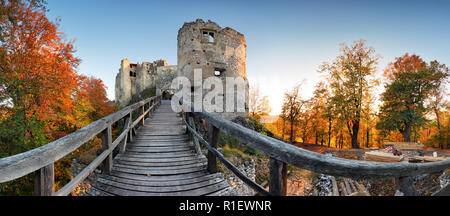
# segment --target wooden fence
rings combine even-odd
[[[79,130],[66,136],[41,147],[16,155],[9,157],[0,159],[0,183],[10,181],[24,176],[35,171],[35,195],[50,196],[48,195],[64,196],[68,195],[86,178],[98,167],[101,165],[102,170],[105,174],[109,174],[112,168],[113,152],[116,147],[120,146],[120,152],[125,152],[126,144],[131,141],[137,125],[144,125],[144,120],[146,116],[150,115],[161,102],[160,96],[155,96],[124,108],[119,111],[94,122]],[[102,137],[103,152],[93,161],[67,184],[55,193],[54,190],[54,163],[65,156],[76,150],[92,138],[101,133]],[[112,125],[120,121],[124,123],[123,131],[113,142],[112,138]],[[137,112],[141,114],[133,121],[133,112]]]
[[[197,150],[200,143],[204,144],[208,149],[208,168],[212,173],[217,171],[216,157],[238,177],[245,183],[261,195],[285,195],[286,185],[286,164],[290,164],[297,167],[324,174],[359,179],[390,177],[396,178],[396,182],[400,191],[407,195],[418,195],[414,189],[412,177],[423,174],[442,172],[450,167],[450,160],[428,163],[397,163],[375,162],[352,160],[329,156],[309,151],[261,134],[230,121],[221,118],[216,115],[206,112],[195,112],[191,104],[183,104],[182,98],[179,103],[182,104],[184,121],[188,131],[192,136]],[[248,178],[229,162],[224,157],[216,148],[218,139],[219,132],[222,132],[238,140],[242,143],[267,155],[270,157],[270,175],[269,192],[262,187]],[[208,142],[199,134],[198,127],[206,122],[208,134]],[[450,184],[447,186],[433,195],[450,195]]]

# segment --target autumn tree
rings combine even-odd
[[[450,102],[446,100],[447,88],[446,88],[449,81],[448,79],[443,79],[437,84],[436,88],[432,89],[430,95],[428,99],[428,108],[435,116],[436,122],[437,138],[439,140],[443,140],[438,142],[439,147],[443,149],[447,145],[440,136],[445,137],[446,131],[441,128],[442,123],[441,119],[443,118],[442,113],[446,108]],[[449,69],[447,66],[436,61],[431,61],[429,67],[432,70],[437,70],[441,71],[445,74],[449,74]]]
[[[2,30],[1,34],[2,42],[0,46],[0,84],[1,88],[0,97],[1,111],[5,116],[1,123],[1,141],[10,145],[15,145],[17,151],[12,153],[17,153],[46,143],[52,139],[52,132],[57,124],[62,123],[67,115],[71,114],[72,105],[71,98],[76,82],[77,75],[74,69],[79,64],[79,59],[73,56],[74,51],[72,41],[66,42],[58,29],[58,25],[49,21],[45,15],[45,10],[25,1],[8,1],[8,4],[18,4],[18,10],[14,14],[13,22],[3,17]]]
[[[107,98],[106,87],[101,79],[96,78],[92,76],[91,77],[87,77],[86,82],[85,88],[83,88],[88,99],[94,110],[94,111],[90,113],[90,117],[91,121],[97,120],[114,112],[114,107],[110,100]]]
[[[370,87],[370,80],[376,71],[376,67],[379,57],[375,55],[375,51],[373,48],[366,45],[364,40],[360,40],[355,42],[350,47],[345,44],[341,44],[341,55],[336,58],[332,63],[326,63],[321,67],[321,71],[328,74],[330,79],[330,87],[332,91],[333,98],[332,100],[335,104],[335,109],[343,115],[347,129],[351,137],[352,148],[359,148],[358,137],[360,126],[362,107],[363,95]]]
[[[282,107],[282,115],[285,120],[289,123],[290,127],[290,141],[292,144],[295,140],[295,131],[294,133],[295,125],[298,123],[304,103],[304,101],[301,97],[300,94],[301,84],[295,86],[292,90],[285,92],[284,99]]]
[[[380,122],[376,125],[380,129],[391,131],[397,130],[402,134],[405,142],[410,142],[412,129],[413,127],[417,128],[423,126],[427,120],[424,115],[428,111],[425,102],[449,75],[448,69],[435,61],[427,64],[418,56],[414,54],[410,55],[406,53],[404,56],[396,58],[396,62],[390,63],[384,74],[387,80],[385,86],[385,90],[381,97],[383,103],[379,114]]]
[[[311,108],[311,128],[315,138],[315,144],[318,144],[320,138],[320,144],[323,145],[324,141],[324,137],[326,133],[325,130],[328,120],[325,115],[326,109],[327,97],[328,91],[325,82],[319,82],[316,86],[314,91],[313,96],[310,100]]]
[[[36,148],[85,126],[95,120],[114,111],[114,107],[106,97],[105,87],[101,80],[92,77],[88,78],[78,74],[76,70],[80,60],[74,56],[73,41],[67,41],[59,29],[58,21],[50,22],[46,16],[45,2],[41,0],[14,0],[0,1],[0,143],[0,157],[6,157]],[[33,176],[29,175],[0,185],[0,194],[5,195],[23,194],[28,195],[32,194],[33,189],[32,184]],[[55,184],[57,188],[61,181],[70,181],[69,169],[70,165],[70,155],[55,163]],[[100,146],[99,139],[95,137],[86,146]]]

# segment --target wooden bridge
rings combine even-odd
[[[231,189],[217,169],[217,159],[259,195],[272,195],[279,196],[284,194],[286,185],[286,168],[287,164],[319,173],[356,179],[388,177],[396,178],[399,190],[407,195],[417,195],[412,184],[412,177],[423,174],[442,172],[450,168],[450,160],[427,163],[390,163],[349,160],[320,154],[305,150],[261,134],[207,112],[194,112],[190,104],[183,104],[181,115],[173,113],[168,102],[161,102],[161,97],[152,97],[122,109],[75,132],[41,147],[10,157],[0,159],[0,183],[16,179],[35,172],[35,194],[47,196],[52,195],[63,196],[70,195],[72,191],[98,167],[102,168],[102,173],[89,192],[89,195],[163,196],[174,195],[229,195]],[[245,176],[216,149],[219,133],[223,133],[232,137],[244,144],[265,154],[270,157],[270,174],[269,191]],[[55,193],[54,189],[54,163],[77,149],[98,134],[102,134],[103,152],[67,184]],[[450,184],[435,193],[434,195],[450,195]],[[112,128],[121,129],[120,135],[113,140]],[[200,145],[204,145],[209,150],[206,158],[201,152]]]
[[[185,196],[216,195],[228,193],[230,186],[222,177],[221,173],[210,174],[207,170],[207,159],[201,153],[197,152],[186,133],[186,127],[182,121],[182,118],[172,111],[169,101],[162,101],[162,105],[156,109],[152,116],[145,120],[144,126],[139,128],[136,132],[137,134],[127,146],[125,152],[117,155],[113,162],[112,172],[108,175],[101,175],[88,192],[89,195],[97,195],[146,196],[174,195]]]

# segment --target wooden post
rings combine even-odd
[[[282,163],[282,177],[281,175],[282,179],[282,196],[286,196],[287,194],[287,179],[288,165],[286,163]]]
[[[145,124],[145,114],[144,116],[145,112],[145,103],[142,107],[142,117],[143,115],[142,120],[142,126],[146,125]]]
[[[128,143],[132,142],[133,138],[132,124],[133,124],[132,114],[132,110],[129,115],[130,123],[129,130],[130,128],[128,135],[128,141],[127,141]]]
[[[418,192],[414,189],[414,181],[412,177],[400,177],[395,179],[396,186],[396,190],[400,191],[401,192],[406,196],[418,196]]]
[[[119,152],[122,153],[124,153],[126,151],[126,147],[128,142],[128,137],[129,133],[126,133],[125,138],[123,140],[121,145],[120,146]],[[130,125],[130,120],[129,116],[126,116],[125,119],[124,123],[123,130],[126,130]]]
[[[197,137],[193,134],[191,134],[191,135],[193,139],[193,143],[196,151],[198,155],[201,155],[202,154],[199,141]],[[189,125],[193,128],[194,131],[198,131],[196,129],[196,127],[193,114],[191,112],[189,115],[189,122],[188,120]]]
[[[212,148],[217,148],[217,144],[220,130],[216,127],[211,124],[208,124],[208,141]],[[208,171],[211,173],[215,173],[218,171],[217,168],[217,161],[215,156],[212,152],[208,151],[207,160],[208,158]]]
[[[102,140],[102,148],[104,151],[110,149],[112,146],[112,128],[110,124],[102,133],[103,133]],[[104,174],[110,174],[112,170],[113,158],[113,153],[112,151],[104,161],[103,160],[102,170]]]
[[[35,172],[34,187],[34,191],[36,196],[53,196],[54,194],[54,163],[52,163],[36,171]]]
[[[269,192],[273,195],[276,196],[281,196],[283,195],[282,174],[283,163],[273,158],[270,158],[269,166],[270,172]]]

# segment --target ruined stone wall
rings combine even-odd
[[[169,90],[172,94],[175,93],[171,88],[172,81],[177,75],[177,66],[159,66],[161,67],[157,67],[157,70],[155,79],[156,89],[156,93],[159,97],[160,94],[161,96],[163,91],[165,91]]]
[[[162,79],[158,76],[167,76],[167,74],[174,74],[177,69],[177,66],[169,66],[166,60],[159,60],[152,62],[145,62],[134,64],[130,63],[128,59],[123,59],[121,65],[121,67],[116,77],[115,94],[115,98],[116,104],[122,107],[128,105],[131,101],[133,97],[138,97],[145,90],[150,88],[157,87],[157,80]],[[170,83],[171,81],[165,81]]]
[[[194,78],[194,69],[201,68],[202,70],[203,80],[209,77],[214,76],[219,77],[222,81],[225,93],[225,77],[241,77],[247,81],[246,70],[246,45],[244,35],[228,27],[222,29],[219,25],[211,21],[205,22],[199,19],[194,22],[185,23],[178,33],[178,76],[184,76],[191,80],[192,86]],[[246,99],[245,106],[246,112],[240,113],[216,113],[227,119],[232,119],[237,116],[248,116],[248,81],[245,89]],[[227,96],[228,95],[224,95],[224,108]],[[203,97],[208,92],[203,89]],[[201,86],[194,86],[194,93],[196,88],[201,88]]]
[[[121,66],[117,75],[116,74],[115,93],[115,101],[117,105],[122,106],[126,105],[127,104],[131,101],[132,91],[131,85],[132,85],[130,73],[130,63],[127,59],[123,59],[121,62]]]

